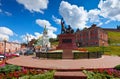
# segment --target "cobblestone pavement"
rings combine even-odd
[[[111,56],[103,55],[102,58],[94,59],[46,59],[42,58],[38,59],[40,58],[36,58],[33,56],[22,56],[7,60],[6,62],[9,64],[12,64],[22,66],[35,68],[48,69],[63,70],[76,70],[85,69],[89,69],[104,68],[112,68],[119,64],[120,64],[120,57],[115,56]]]

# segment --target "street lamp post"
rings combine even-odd
[[[29,46],[29,41],[30,35],[26,35],[27,41],[27,49]]]
[[[104,53],[104,41],[102,42],[103,46],[103,55]]]
[[[28,34],[27,37],[27,47],[28,49],[29,38]]]
[[[4,56],[6,53],[6,44],[7,40],[5,38],[4,40]]]

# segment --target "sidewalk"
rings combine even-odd
[[[68,71],[66,70],[72,71],[76,70],[80,71],[79,70],[87,69],[91,69],[106,68],[112,68],[119,64],[120,64],[120,57],[114,56],[105,56],[105,54],[102,58],[94,59],[47,59],[41,58],[43,59],[39,58],[41,59],[35,58],[32,57],[34,56],[22,56],[10,59],[6,61],[6,63],[11,64],[22,66],[27,67],[36,68],[45,69],[49,69],[61,71],[65,70]]]

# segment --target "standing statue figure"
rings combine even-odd
[[[74,31],[69,24],[68,27],[66,31],[66,33],[74,33]]]
[[[61,30],[61,34],[67,33],[66,32],[66,27],[65,29],[63,18],[61,20],[61,28],[62,26]]]
[[[117,25],[117,29],[120,30],[120,25]]]

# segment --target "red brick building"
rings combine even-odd
[[[108,46],[108,36],[106,31],[105,31],[99,27],[98,27],[94,24],[89,28],[85,28],[82,30],[77,30],[76,33],[76,39],[77,45],[81,47],[88,46]]]

